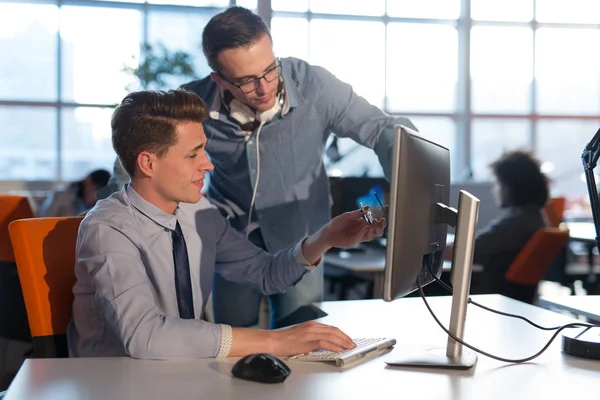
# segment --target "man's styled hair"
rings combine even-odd
[[[219,71],[218,54],[223,50],[241,47],[248,46],[256,42],[265,35],[271,36],[269,29],[263,19],[246,8],[237,6],[233,6],[216,15],[208,22],[203,31],[202,38],[202,49],[209,65],[215,72]]]
[[[512,151],[504,154],[490,166],[500,186],[501,207],[536,205],[542,208],[546,204],[549,195],[548,182],[547,177],[540,171],[540,163],[531,153],[524,151]]]
[[[164,156],[177,141],[175,129],[178,123],[196,122],[201,123],[208,117],[208,109],[205,103],[195,93],[180,89],[167,91],[140,91],[131,93],[127,95],[113,113],[111,122],[113,147],[123,167],[129,175],[133,177],[138,156],[143,150],[156,154],[159,158]]]

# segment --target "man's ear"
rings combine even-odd
[[[210,75],[214,82],[223,90],[224,90],[223,85],[223,81],[219,75],[215,72],[211,72],[211,74]]]
[[[139,153],[137,157],[137,164],[138,168],[143,175],[149,177],[153,176],[156,166],[156,156],[150,152],[144,151]]]

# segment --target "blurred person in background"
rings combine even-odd
[[[537,287],[517,285],[506,280],[505,275],[509,267],[537,230],[547,225],[544,210],[549,197],[548,179],[541,171],[539,161],[529,152],[518,150],[505,153],[490,165],[494,179],[493,193],[502,213],[476,234],[473,264],[481,265],[484,270],[480,273],[473,274],[472,293],[499,293],[523,301],[532,303]],[[446,258],[451,258],[451,251],[446,251]]]
[[[38,217],[66,217],[77,216],[89,210],[95,205],[97,200],[96,193],[99,189],[105,187],[110,179],[111,175],[107,170],[99,169],[90,173],[82,180],[71,183],[64,189],[58,190],[51,194],[38,211]]]

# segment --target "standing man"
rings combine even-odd
[[[274,55],[271,35],[264,21],[246,8],[232,7],[210,19],[203,32],[202,43],[204,54],[213,72],[206,78],[186,84],[183,88],[197,93],[208,105],[210,113],[203,125],[208,138],[207,151],[214,165],[208,189],[208,196],[234,228],[245,233],[253,243],[271,252],[286,248],[305,236],[314,232],[330,219],[330,199],[328,179],[323,163],[324,146],[332,132],[341,137],[348,137],[376,152],[386,175],[390,177],[391,153],[395,125],[400,124],[416,129],[407,118],[389,116],[354,93],[351,86],[339,80],[328,71],[295,58],[278,58]],[[228,282],[217,275],[213,293],[215,321],[236,326],[252,326],[257,324],[262,295],[251,287]],[[300,307],[322,299],[323,273],[320,268],[318,273],[310,274],[294,287],[283,293],[270,296],[272,327],[278,327],[281,320]]]

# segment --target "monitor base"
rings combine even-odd
[[[585,358],[589,359],[600,360],[600,326],[592,328],[563,333],[562,338],[562,349],[564,353],[577,357]]]
[[[457,357],[447,357],[445,348],[434,348],[420,354],[390,361],[386,361],[386,364],[390,366],[430,368],[455,369],[466,370],[472,368],[477,363],[477,357],[475,353],[462,349],[461,355]]]

